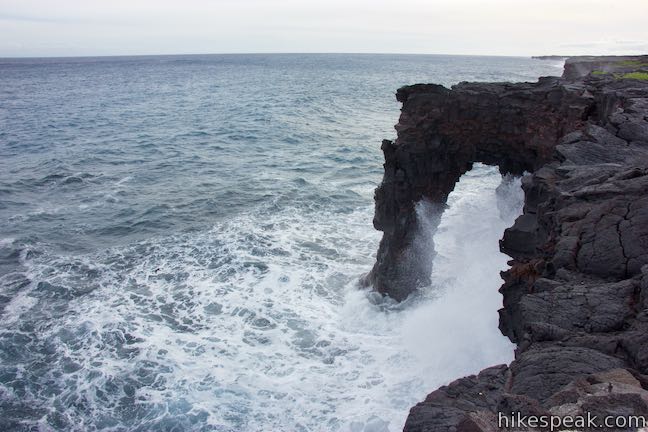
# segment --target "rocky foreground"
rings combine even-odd
[[[498,431],[498,413],[529,415],[635,415],[648,416],[648,80],[641,79],[648,68],[648,56],[628,58],[578,58],[567,61],[563,78],[542,78],[536,83],[462,83],[449,89],[436,85],[415,85],[400,89],[396,97],[403,103],[396,142],[384,141],[385,165],[384,181],[376,192],[375,226],[384,233],[375,267],[366,279],[380,292],[401,301],[419,286],[429,283],[431,261],[418,257],[416,203],[423,199],[442,205],[458,180],[476,161],[498,166],[502,173],[533,173],[522,180],[526,199],[523,214],[504,234],[500,250],[512,257],[510,270],[503,273],[503,307],[500,311],[500,330],[518,346],[512,364],[496,366],[436,390],[411,410],[404,431]],[[616,427],[595,430],[635,430]]]

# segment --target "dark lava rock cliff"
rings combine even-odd
[[[401,301],[419,286],[429,283],[431,262],[417,255],[416,235],[418,228],[416,203],[424,199],[442,206],[458,180],[476,161],[498,166],[502,173],[533,173],[523,179],[525,202],[523,213],[502,237],[500,249],[512,258],[501,289],[504,307],[500,311],[500,330],[518,345],[512,364],[496,366],[438,389],[411,410],[405,426],[405,431],[497,431],[499,413],[519,412],[528,415],[631,415],[648,416],[648,82],[613,73],[616,67],[641,66],[646,57],[615,59],[569,61],[563,78],[542,78],[536,83],[462,83],[449,89],[436,85],[416,85],[399,89],[397,99],[403,103],[396,142],[384,141],[385,177],[376,194],[375,227],[384,232],[375,267],[367,278],[378,291]],[[635,430],[631,428],[600,428],[596,430]],[[605,66],[608,72],[590,73]]]

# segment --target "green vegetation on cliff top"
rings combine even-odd
[[[633,79],[645,81],[648,81],[648,63],[644,60],[625,60],[607,65],[607,68],[604,64],[603,70],[592,70],[591,75],[596,76],[603,76],[611,74],[616,79]]]
[[[622,66],[635,67],[648,67],[648,63],[644,62],[641,60],[624,60],[617,63]]]
[[[632,79],[643,80],[648,81],[648,72],[640,72],[639,71],[635,72],[627,73],[621,76],[621,78],[626,79]]]

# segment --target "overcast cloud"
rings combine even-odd
[[[161,0],[0,0],[0,56],[56,56],[201,53],[302,52],[365,52],[509,55],[570,54],[626,54],[648,53],[648,0],[609,1],[605,0],[483,0]]]

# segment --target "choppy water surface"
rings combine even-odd
[[[494,168],[478,166],[464,177],[453,194],[436,239],[434,285],[418,298],[400,306],[381,304],[356,286],[357,278],[371,268],[380,235],[372,229],[373,191],[381,177],[380,139],[393,138],[399,107],[392,96],[398,86],[418,82],[455,83],[464,80],[534,80],[537,76],[561,73],[555,64],[520,58],[372,55],[229,55],[114,58],[0,60],[0,429],[10,431],[44,430],[179,431],[396,431],[402,427],[409,407],[437,386],[455,378],[510,359],[513,349],[497,330],[499,270],[506,267],[506,257],[498,253],[497,240],[520,209],[519,183],[502,180]]]

